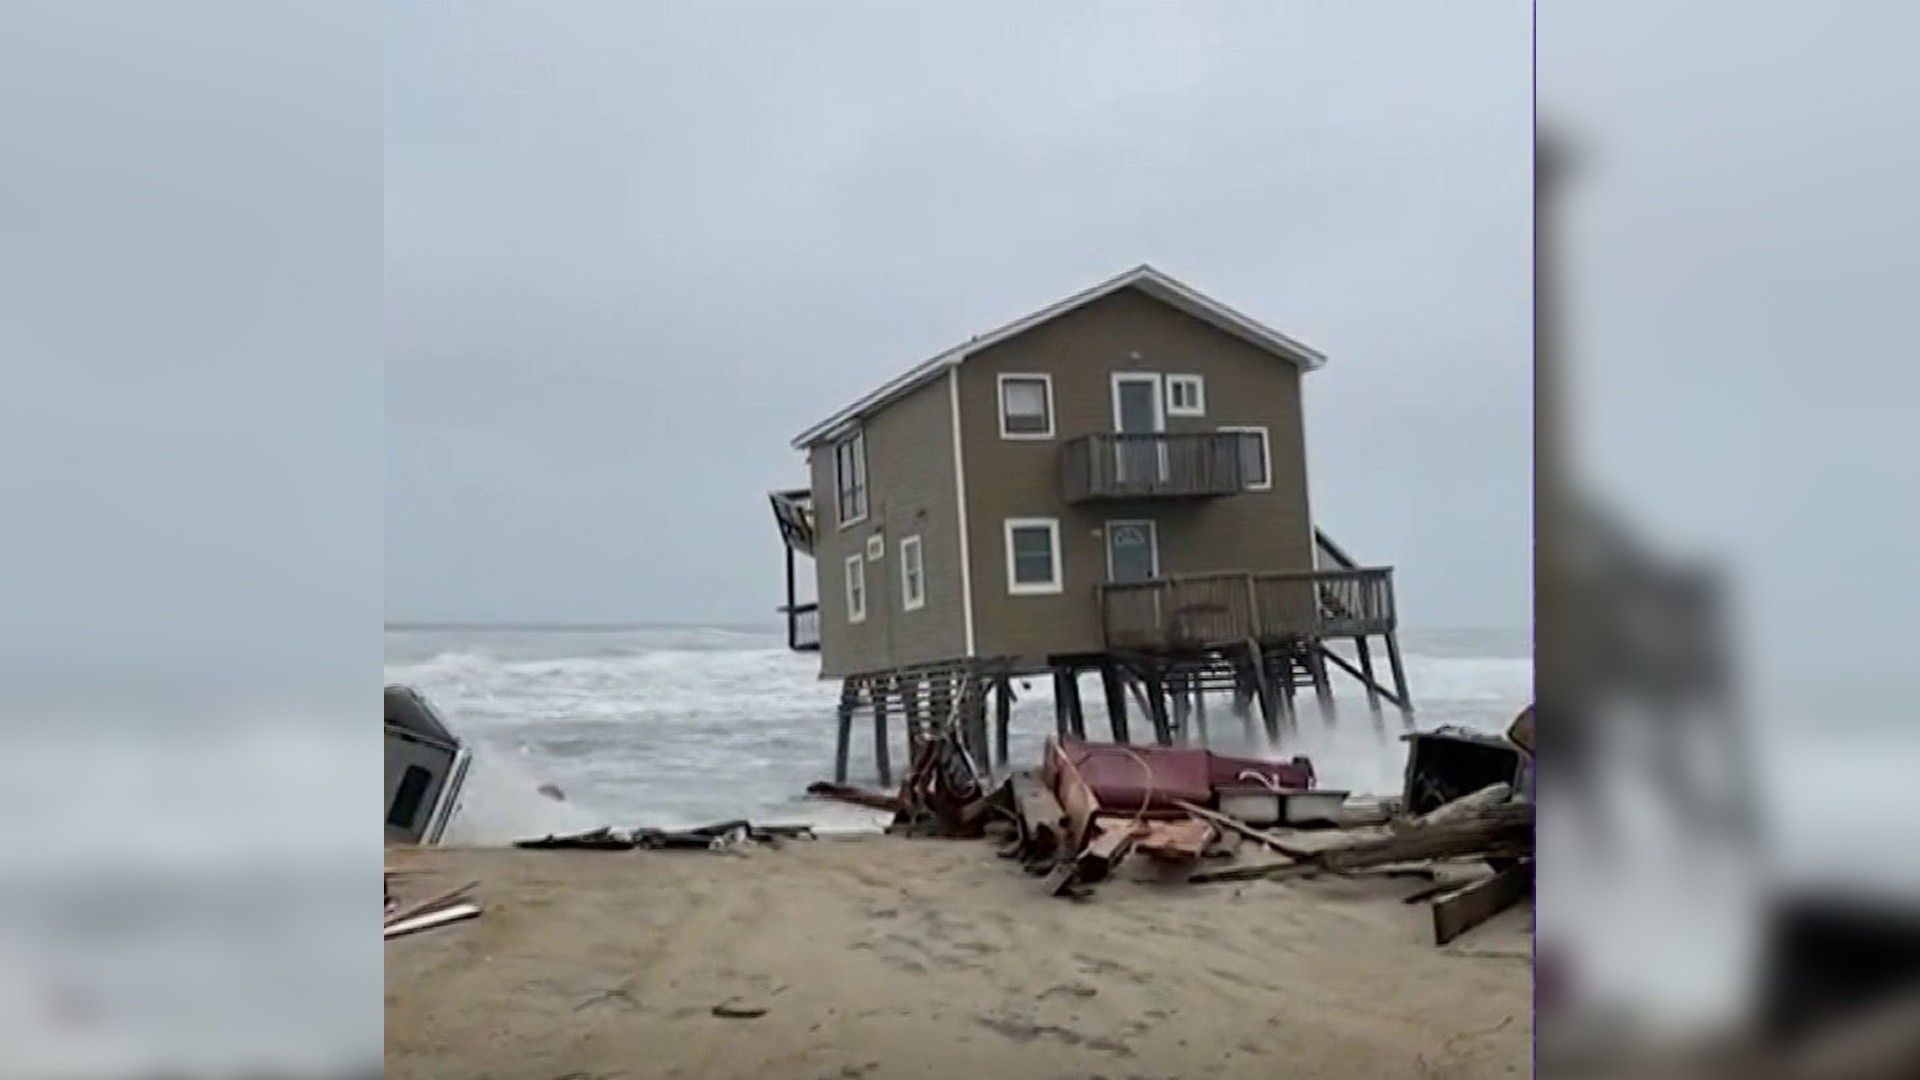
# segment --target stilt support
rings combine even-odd
[[[1114,660],[1109,658],[1102,661],[1100,668],[1109,721],[1112,740],[1120,744],[1129,744],[1130,740],[1127,705],[1120,668]]]
[[[882,677],[874,680],[870,684],[869,698],[872,704],[873,718],[874,758],[879,784],[882,788],[892,787],[888,722],[889,698],[898,681]]]
[[[847,784],[852,720],[858,699],[858,680],[851,678],[844,679],[837,715],[838,723],[834,774],[835,784]]]

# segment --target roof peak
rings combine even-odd
[[[1150,296],[1311,371],[1323,365],[1326,357],[1316,350],[1199,292],[1149,263],[1143,262],[1106,280],[988,332],[975,335],[913,367],[793,439],[794,449],[803,449],[911,391],[966,359],[968,355],[1059,317],[1123,288],[1145,285]]]

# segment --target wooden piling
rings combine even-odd
[[[1013,695],[1010,677],[1002,675],[994,684],[995,696],[995,740],[994,753],[1000,767],[1004,769],[1007,765],[1009,754],[1010,724]]]
[[[1064,688],[1068,703],[1067,713],[1071,734],[1077,738],[1085,739],[1085,721],[1084,708],[1081,696],[1077,668],[1069,666],[1064,672]]]
[[[1356,655],[1361,672],[1370,711],[1377,716],[1382,713],[1380,697],[1372,662],[1369,644],[1365,635],[1357,635],[1354,639]]]
[[[1410,729],[1413,727],[1413,706],[1408,688],[1403,662],[1397,641],[1397,634],[1389,631],[1385,636],[1390,669],[1394,679],[1394,690],[1400,704],[1405,726]]]
[[[1145,684],[1149,712],[1156,742],[1163,747],[1172,745],[1171,727],[1168,714],[1167,693],[1164,676],[1158,669],[1147,669],[1141,673]]]
[[[838,724],[834,773],[835,783],[843,785],[847,783],[852,720],[858,698],[858,681],[853,678],[846,678],[843,683],[837,714]]]
[[[897,684],[897,680],[882,677],[871,681],[869,685],[869,698],[872,704],[873,718],[874,758],[879,784],[883,788],[892,787],[888,722],[889,695]]]
[[[1122,745],[1130,743],[1130,738],[1126,698],[1119,667],[1112,658],[1106,658],[1101,661],[1100,669],[1108,713],[1112,740]]]
[[[1306,660],[1313,685],[1317,703],[1323,723],[1330,726],[1336,722],[1336,707],[1324,659],[1321,650],[1322,646],[1316,641],[1307,645]]]

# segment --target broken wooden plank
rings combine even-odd
[[[1490,809],[1510,802],[1513,794],[1512,784],[1502,782],[1489,785],[1474,792],[1448,802],[1426,813],[1401,822],[1401,827],[1416,828],[1475,818]]]
[[[385,925],[383,936],[388,939],[478,916],[482,911],[476,904],[464,903],[418,915],[412,918]]]
[[[1326,849],[1313,854],[1312,858],[1329,869],[1342,872],[1386,864],[1458,858],[1490,859],[1504,857],[1515,858],[1532,856],[1534,845],[1531,822],[1488,819],[1448,823],[1405,831],[1380,839]]]
[[[1528,860],[1435,899],[1431,906],[1436,947],[1442,946],[1517,903],[1532,891],[1534,880],[1533,863]]]
[[[1011,782],[1022,834],[1021,854],[1030,859],[1049,858],[1065,847],[1063,842],[1069,827],[1067,814],[1053,794],[1038,777],[1030,774],[1014,774]]]
[[[1191,861],[1199,859],[1215,836],[1214,827],[1203,820],[1188,818],[1179,820],[1144,819],[1135,826],[1134,847],[1147,855],[1166,860]]]
[[[474,880],[403,908],[396,909],[392,915],[383,918],[384,925],[390,926],[434,908],[461,898],[479,885],[480,881]]]

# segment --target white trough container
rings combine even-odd
[[[1252,785],[1217,788],[1217,794],[1221,813],[1255,826],[1287,825],[1300,826],[1339,824],[1341,810],[1350,793],[1342,790],[1303,790]]]

